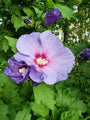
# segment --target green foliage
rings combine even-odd
[[[4,51],[4,52],[8,52],[7,51],[9,48],[8,41],[5,39],[4,38],[1,44],[2,48]]]
[[[43,0],[16,0],[17,1],[11,0],[0,0],[0,120],[89,120],[90,118],[90,96],[89,98],[90,92],[90,61],[83,61],[79,54],[82,50],[90,46],[88,41],[89,37],[88,32],[87,35],[85,33],[89,31],[89,1],[83,0],[47,0],[43,1]],[[17,84],[8,77],[4,75],[4,70],[8,63],[8,59],[14,55],[17,51],[16,46],[17,39],[23,34],[29,34],[32,32],[42,32],[48,29],[50,29],[54,34],[55,30],[62,29],[64,33],[64,37],[68,41],[62,40],[66,47],[70,48],[75,55],[76,59],[74,63],[74,67],[67,80],[58,83],[54,85],[47,85],[44,83],[40,83],[37,87],[32,86],[28,80],[24,83]],[[47,11],[51,11],[54,8],[58,8],[61,12],[62,18],[50,26],[45,26],[44,19]],[[27,25],[23,22],[25,18],[30,20],[33,24]],[[75,5],[76,5],[79,11],[76,12]],[[29,15],[33,15],[33,19],[30,19]],[[70,29],[71,24],[74,26]],[[77,39],[78,36],[78,41]]]
[[[22,17],[17,17],[17,16],[13,14],[11,18],[11,23],[13,23],[16,31],[21,27],[25,26],[25,22],[24,24],[23,19]]]
[[[16,47],[16,45],[17,39],[11,37],[5,36],[5,37],[8,41],[8,43],[14,53],[16,53],[17,52]]]
[[[23,110],[18,112],[16,115],[15,120],[31,120],[30,107],[27,105],[26,104],[23,108]]]
[[[7,115],[9,112],[8,106],[7,105],[3,103],[4,102],[0,100],[0,119],[3,120],[9,120],[8,116]]]
[[[26,14],[28,16],[32,15],[33,17],[34,13],[31,9],[30,9],[26,7],[24,7],[23,10]]]
[[[41,103],[47,107],[53,110],[55,103],[54,96],[54,92],[51,90],[53,89],[51,89],[47,86],[45,84],[41,84],[37,87],[34,87],[33,90],[34,92],[35,102],[39,104]]]
[[[41,115],[39,116],[46,117],[49,113],[49,109],[47,108],[42,104],[38,104],[34,102],[31,102],[30,104],[31,108],[34,113],[34,115],[38,116]]]
[[[60,10],[63,17],[64,18],[66,18],[70,20],[71,18],[75,18],[75,16],[73,10],[72,10],[67,6],[59,4],[55,4],[54,7],[54,8],[58,8]]]
[[[80,111],[76,109],[75,111],[75,109],[71,109],[71,110],[63,112],[60,118],[60,120],[79,120],[79,116],[81,116],[81,112]]]

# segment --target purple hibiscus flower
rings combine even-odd
[[[80,52],[80,56],[82,56],[82,60],[85,61],[90,60],[90,49],[88,48],[85,49]]]
[[[47,26],[51,25],[52,24],[58,20],[62,17],[61,14],[61,12],[56,8],[57,9],[52,9],[52,11],[50,12],[46,12],[46,17],[44,19],[46,27]]]
[[[18,52],[14,56],[17,61],[22,61],[20,60],[26,61],[24,62],[30,66],[30,73],[29,75],[34,82],[39,83],[43,81],[48,84],[54,84],[60,81],[66,80],[68,77],[68,73],[70,73],[73,67],[73,62],[75,58],[71,51],[66,47],[64,47],[62,42],[61,41],[58,37],[51,33],[52,32],[48,30],[42,33],[36,32],[34,32],[30,34],[26,34],[21,36],[18,40],[16,45]]]
[[[24,82],[28,79],[30,70],[28,69],[30,69],[26,64],[26,63],[22,61],[18,62],[15,60],[11,58],[8,60],[9,64],[5,69],[5,70],[4,74],[8,76],[10,76],[13,81],[17,82],[18,85],[20,83],[18,82],[22,82],[20,81]]]

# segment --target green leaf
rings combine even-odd
[[[8,106],[9,108],[9,112],[8,116],[10,120],[15,120],[16,113],[16,109],[15,111],[14,107],[10,106]]]
[[[20,108],[19,109],[23,106],[22,102],[26,99],[22,97],[21,97],[19,93],[18,95],[19,90],[19,86],[13,81],[11,79],[9,76],[4,75],[4,71],[2,69],[0,72],[0,82],[1,92],[0,97],[4,99],[11,107],[12,105],[14,109]]]
[[[87,105],[81,100],[75,100],[77,101],[73,102],[74,103],[70,105],[70,108],[74,109],[78,109],[79,110],[83,113],[87,111]]]
[[[45,119],[41,117],[40,117],[36,120],[47,120]]]
[[[3,51],[4,49],[4,53],[5,51],[6,53],[9,48],[8,41],[5,39],[4,38],[1,42],[2,46],[1,44]]]
[[[47,0],[46,5],[49,6],[53,6],[54,4],[55,3],[51,0]]]
[[[41,11],[37,8],[33,6],[33,7],[35,11],[38,16],[39,18],[40,16],[41,15],[43,11]]]
[[[26,14],[28,16],[32,15],[33,17],[34,13],[31,9],[30,9],[26,7],[24,7],[23,10]]]
[[[24,24],[22,16],[18,17],[17,16],[13,14],[11,18],[11,23],[15,24],[14,25],[14,27],[16,31],[21,27],[25,26],[25,22]]]
[[[9,7],[11,4],[11,0],[6,0],[8,1],[4,0],[3,1],[6,7]]]
[[[45,107],[41,104],[38,104],[34,102],[31,102],[30,104],[31,108],[36,116],[40,116],[39,115],[43,117],[46,117],[49,113],[49,109]]]
[[[16,5],[14,5],[10,7],[11,13],[12,14],[14,14],[20,16],[20,11],[18,6]]]
[[[81,117],[81,111],[77,109],[70,109],[67,111],[62,112],[60,119],[61,120],[79,120],[79,117]]]
[[[59,89],[59,92],[57,96],[56,97],[56,102],[57,106],[62,107],[68,107],[76,100],[73,98],[69,98],[71,97],[67,94],[64,94],[61,89],[61,91],[60,91]]]
[[[25,105],[22,111],[19,111],[16,115],[15,120],[31,120],[30,107],[27,105]]]
[[[8,40],[8,43],[14,53],[16,53],[17,52],[16,47],[16,45],[17,39],[7,36],[4,37]]]
[[[7,115],[9,112],[8,106],[4,104],[0,105],[0,120],[9,120]]]
[[[55,100],[54,99],[55,95],[52,89],[48,87],[50,86],[48,84],[48,86],[42,83],[43,84],[38,85],[38,86],[33,88],[34,94],[35,99],[36,103],[40,104],[40,103],[44,105],[53,110],[53,109],[55,105]]]
[[[64,19],[65,18],[66,18],[70,20],[71,18],[75,18],[75,16],[73,10],[72,10],[67,6],[59,4],[54,4],[54,8],[58,8],[60,11]]]
[[[90,63],[82,63],[80,66],[80,67],[85,73],[90,75]]]
[[[71,50],[74,54],[75,55],[79,54],[81,51],[87,47],[87,44],[84,42],[80,43],[77,43],[76,46],[74,46],[70,44],[65,44],[65,46],[71,49]]]

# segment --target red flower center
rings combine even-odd
[[[35,60],[34,60],[36,64],[40,67],[46,66],[48,64],[48,60],[46,58],[45,54],[39,55],[41,54],[36,54],[35,56]]]

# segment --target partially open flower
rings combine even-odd
[[[52,9],[52,11],[50,12],[46,12],[46,17],[44,19],[46,27],[47,26],[51,25],[52,24],[58,20],[62,17],[61,15],[61,11],[60,13],[59,9],[55,8],[57,9]]]
[[[17,61],[11,58],[8,60],[9,64],[5,69],[5,75],[10,76],[13,81],[17,82],[18,85],[20,81],[21,83],[21,81],[24,82],[28,79],[29,75],[30,69],[26,64],[25,62],[21,61],[22,62],[17,62]]]
[[[30,66],[30,74],[29,74],[31,78],[34,82],[39,83],[43,81],[48,84],[54,84],[60,81],[65,80],[68,78],[68,73],[70,73],[73,67],[73,62],[75,58],[71,51],[66,47],[64,47],[62,43],[58,37],[51,33],[49,30],[42,33],[36,32],[34,32],[30,34],[26,34],[21,36],[18,40],[16,45],[17,49],[19,52],[14,55],[14,56],[17,61],[22,61],[20,60],[26,61],[24,62]]]
[[[80,52],[80,56],[82,56],[82,60],[85,61],[90,60],[90,49],[88,48],[84,49],[84,50]]]

